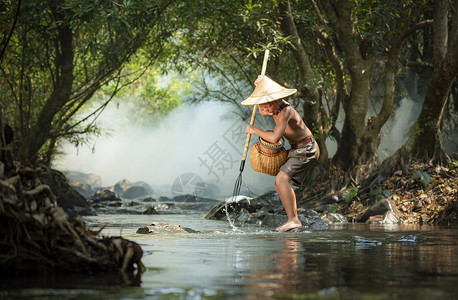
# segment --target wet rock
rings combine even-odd
[[[328,228],[328,226],[320,217],[316,216],[313,216],[308,218],[308,223],[304,226],[312,229],[324,229]],[[304,223],[302,224],[304,225]]]
[[[253,215],[257,220],[261,220],[263,219],[268,215],[275,212],[268,207],[262,207],[262,208],[255,212]]]
[[[159,204],[154,207],[156,210],[159,209],[165,210],[169,209],[169,208],[174,206],[174,204],[172,203],[161,203]]]
[[[271,191],[259,196],[254,199],[258,204],[261,207],[265,207],[270,211],[280,213],[284,212],[283,211],[283,207],[280,199],[278,195],[275,191]]]
[[[136,232],[136,233],[141,234],[148,234],[150,233],[150,229],[146,226],[144,227],[138,228]]]
[[[157,200],[151,197],[147,197],[143,199],[142,202],[157,202]]]
[[[146,190],[148,194],[152,194],[154,193],[154,189],[147,183],[143,181],[137,181],[133,183],[133,186],[137,186],[142,187]]]
[[[242,209],[242,211],[240,212],[235,220],[236,222],[241,223],[255,224],[258,220],[254,215],[247,210],[246,209]]]
[[[143,214],[152,215],[159,214],[154,207],[148,207],[143,213]]]
[[[302,209],[298,208],[298,214],[301,215],[306,215],[311,218],[314,217],[320,217],[320,214],[314,210],[312,209]]]
[[[354,236],[351,238],[351,242],[355,245],[361,247],[370,247],[382,245],[382,243],[378,241],[374,240],[369,240],[364,238],[360,236]]]
[[[133,186],[132,182],[126,179],[124,179],[118,182],[110,189],[114,192],[119,195],[121,195],[125,192],[124,191]]]
[[[227,220],[226,209],[229,215],[229,217],[237,223],[242,223],[259,224],[266,227],[277,227],[283,224],[287,221],[287,217],[284,213],[284,209],[277,193],[275,192],[269,192],[254,198],[240,195],[235,197],[231,197],[220,203],[212,207],[205,217],[206,219],[223,220]],[[313,210],[309,210],[299,209],[298,212],[299,217],[303,225],[308,228],[321,229],[327,228],[327,224],[321,219],[319,214]]]
[[[45,184],[49,185],[51,189],[56,197],[58,205],[63,208],[65,212],[72,216],[76,216],[78,210],[81,214],[89,210],[89,204],[85,197],[83,196],[77,191],[68,183],[67,179],[63,173],[59,171],[42,166],[42,171],[41,178]],[[74,207],[79,207],[77,210]]]
[[[153,222],[151,225],[139,228],[136,233],[143,234],[155,234],[174,233],[172,234],[181,233],[199,233],[199,232],[190,228],[184,227],[180,225],[173,225],[163,222]]]
[[[123,198],[130,199],[138,198],[144,196],[148,195],[150,193],[142,186],[132,186],[128,188],[121,194]]]
[[[74,208],[74,212],[79,216],[94,216],[98,214],[93,210],[90,208],[75,206]]]
[[[223,202],[218,204],[217,204],[210,209],[210,210],[204,218],[206,219],[217,220],[223,220],[226,216],[225,207],[225,203]]]
[[[298,215],[303,227],[307,228],[316,229],[326,229],[328,226],[321,218],[314,215],[310,216],[302,215]],[[277,227],[287,222],[288,218],[285,214],[267,214],[261,222],[261,226],[266,227]]]
[[[205,198],[197,197],[189,195],[188,197],[178,198],[173,198],[173,200],[179,200],[181,201],[173,202],[168,202],[167,204],[171,205],[177,212],[182,211],[207,211],[211,209],[214,205],[220,203],[220,200]]]
[[[376,216],[378,215],[382,215],[384,216],[388,211],[392,212],[386,217],[389,218],[393,218],[393,216],[400,220],[401,213],[398,210],[392,200],[388,199],[382,199],[367,209],[360,218],[359,220],[360,222],[364,222],[368,221],[370,217]]]
[[[329,225],[334,224],[346,224],[348,223],[346,219],[343,215],[336,213],[332,213],[326,212],[321,215],[321,219],[327,224]]]
[[[403,243],[408,243],[415,244],[420,241],[422,241],[424,238],[420,236],[410,235],[403,235],[396,241]]]
[[[241,195],[234,197],[227,198],[225,201],[214,206],[207,215],[206,218],[210,219],[225,220],[226,218],[226,205],[231,218],[236,219],[238,214],[245,210],[254,215],[260,220],[266,215],[270,213],[276,213],[280,214],[284,211],[280,200],[276,192],[269,192],[254,198]]]
[[[401,220],[398,215],[391,211],[387,211],[383,217],[383,223],[381,224],[392,225],[396,225],[401,223]]]
[[[267,214],[261,222],[261,226],[264,227],[270,227],[275,228],[279,226],[280,226],[288,221],[288,217],[286,215],[276,214]]]
[[[401,223],[400,219],[395,213],[391,211],[387,211],[384,215],[371,216],[365,223],[374,224],[392,225],[396,225]]]
[[[96,203],[108,201],[116,201],[118,202],[122,200],[118,197],[116,195],[114,192],[107,189],[102,189],[97,191],[96,192],[90,199],[92,202]]]
[[[200,198],[194,195],[186,194],[184,195],[180,195],[173,197],[171,201],[179,202],[184,203],[198,203],[200,199]]]
[[[153,189],[145,182],[140,181],[133,183],[126,179],[123,179],[115,184],[114,186],[109,189],[114,192],[119,196],[123,198],[130,199],[138,198],[149,195],[153,193]]]
[[[232,219],[237,219],[239,214],[244,211],[248,211],[251,215],[263,207],[259,203],[250,197],[241,196],[237,196],[237,199],[231,199],[232,197],[223,202],[221,202],[212,207],[205,217],[206,219],[223,220],[227,220],[226,209]]]
[[[134,207],[121,207],[113,210],[111,213],[121,214],[128,215],[134,215],[143,214],[144,210],[142,208]]]
[[[71,186],[83,196],[83,197],[88,198],[93,195],[94,195],[95,191],[92,186],[86,183],[74,182],[70,182],[69,180],[69,185]]]

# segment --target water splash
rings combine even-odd
[[[234,224],[231,219],[228,210],[228,204],[241,202],[239,201],[244,200],[245,200],[249,203],[253,198],[247,196],[241,195],[236,195],[238,196],[233,196],[225,199],[225,211],[227,219],[233,230],[234,231],[240,231]]]
[[[239,229],[235,226],[230,217],[228,210],[228,202],[227,200],[229,199],[226,199],[225,204],[225,211],[227,219],[233,231],[239,231]]]

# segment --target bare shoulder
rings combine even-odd
[[[295,108],[290,105],[291,106],[286,107],[285,111],[286,115],[287,113],[288,119],[302,119],[298,112],[297,112]]]

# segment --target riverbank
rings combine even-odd
[[[392,176],[371,189],[358,186],[345,189],[334,195],[317,198],[317,195],[322,195],[328,186],[330,182],[323,182],[316,189],[310,190],[306,189],[300,197],[298,206],[303,209],[316,207],[320,210],[326,210],[344,215],[349,222],[370,222],[379,223],[384,222],[384,217],[387,211],[402,224],[437,225],[458,228],[458,168],[456,162],[446,167],[417,162],[410,164],[407,170],[394,172]],[[368,212],[372,207],[374,211],[370,216]]]
[[[335,214],[339,218],[336,222],[346,221],[352,223],[403,224],[434,225],[453,227],[458,227],[457,199],[458,195],[458,168],[455,162],[446,167],[421,163],[410,163],[408,168],[394,172],[388,179],[370,187],[358,185],[344,189],[334,194],[329,193],[330,182],[326,180],[315,186],[302,190],[296,189],[299,215],[303,216],[307,224],[314,221],[314,217]],[[144,183],[131,183],[126,180],[122,180],[115,185],[98,190],[93,196],[87,197],[90,209],[96,214],[117,213],[151,214],[174,213],[191,209],[197,209],[218,215],[208,217],[221,220],[226,219],[224,200],[208,199],[195,195],[181,195],[170,198],[161,196],[155,199],[148,195],[149,187]],[[275,223],[284,221],[284,211],[278,196],[274,190],[248,199],[253,199],[251,203],[244,201],[230,205],[231,218],[240,222],[255,223],[271,226],[280,225]],[[126,196],[126,192],[134,190],[143,190],[133,198]],[[210,208],[214,205],[218,207],[219,213]],[[78,183],[71,184],[76,187],[82,186]],[[270,213],[270,221],[264,219]]]

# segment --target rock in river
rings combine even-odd
[[[230,218],[234,223],[239,223],[255,224],[266,227],[276,227],[286,222],[287,218],[277,192],[269,192],[254,198],[238,195],[239,196],[229,198],[212,207],[205,217],[206,219],[221,220],[227,220],[226,208]],[[309,210],[298,210],[298,215],[304,227],[315,229],[323,229],[328,227],[328,224],[345,223],[346,221],[342,215],[336,214],[325,214],[325,218],[321,217],[316,211],[308,209]]]
[[[158,234],[163,233],[161,234],[168,233],[198,233],[198,231],[185,227],[180,226],[182,225],[173,225],[163,222],[153,222],[151,225],[139,228],[136,233],[143,234]]]

